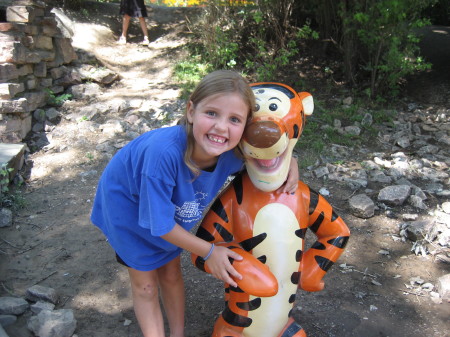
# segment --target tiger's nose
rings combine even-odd
[[[254,147],[259,148],[268,148],[274,145],[281,137],[283,133],[279,124],[274,121],[254,121],[247,125],[244,133],[244,137],[245,141]]]

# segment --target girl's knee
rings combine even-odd
[[[147,283],[143,283],[139,284],[140,283],[133,283],[132,286],[133,295],[141,298],[145,298],[149,300],[157,300],[158,298],[158,286],[156,285],[151,284]]]
[[[169,284],[177,284],[181,282],[183,282],[183,277],[181,271],[182,270],[179,271],[159,273],[159,281],[160,283]]]

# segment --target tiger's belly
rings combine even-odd
[[[297,284],[292,283],[291,277],[294,272],[298,272],[300,262],[296,260],[296,252],[302,248],[302,239],[295,235],[295,231],[300,228],[298,221],[291,209],[284,205],[276,203],[266,205],[259,210],[256,216],[254,223],[253,235],[256,236],[262,233],[267,233],[267,238],[252,250],[255,257],[266,256],[266,264],[278,280],[279,290],[275,296],[267,298],[262,298],[261,306],[255,310],[249,311],[248,317],[252,319],[252,324],[244,330],[244,337],[272,337],[277,336],[287,322],[289,312],[292,308],[292,303],[288,303],[291,296],[296,294]],[[256,297],[251,296],[250,301]]]

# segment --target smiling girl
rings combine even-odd
[[[189,232],[201,218],[205,209],[216,195],[228,177],[243,168],[243,161],[234,152],[242,136],[247,120],[251,117],[255,102],[253,93],[246,80],[235,71],[215,71],[204,78],[198,85],[189,99],[185,115],[179,125],[150,131],[132,141],[115,155],[105,169],[99,183],[91,217],[92,222],[101,229],[116,253],[116,260],[128,268],[132,292],[134,310],[143,335],[147,337],[165,337],[163,319],[159,301],[159,290],[169,323],[170,337],[184,337],[184,286],[181,269],[180,254],[183,249],[203,257],[215,277],[233,286],[238,286],[232,278],[243,278],[232,266],[229,259],[241,260],[240,256],[227,248],[214,246]],[[281,192],[290,192],[297,186],[298,170],[296,163],[292,163],[289,177]]]

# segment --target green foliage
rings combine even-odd
[[[48,95],[47,104],[53,106],[60,106],[66,101],[71,99],[73,95],[69,94],[63,94],[56,96],[53,91],[47,88],[45,89]]]
[[[0,190],[3,194],[4,193],[9,191],[9,189],[10,177],[9,179],[10,174],[13,170],[12,168],[8,168],[6,163],[3,163],[1,167],[0,168]]]
[[[3,163],[0,168],[0,207],[5,206],[9,207],[15,210],[25,207],[25,200],[20,190],[11,191],[10,186],[11,181],[10,179],[10,175],[13,169],[8,167],[6,163]]]
[[[415,33],[416,29],[429,24],[428,20],[419,17],[421,10],[437,0],[381,0],[371,4],[364,0],[357,0],[350,4],[341,0],[338,12],[341,21],[343,32],[343,40],[347,39],[347,49],[344,48],[344,53],[347,58],[351,58],[353,73],[347,75],[352,78],[358,72],[360,78],[355,80],[362,81],[369,77],[368,92],[371,98],[375,98],[379,94],[388,93],[394,96],[398,93],[400,82],[406,76],[415,72],[429,69],[431,65],[427,63],[419,55],[418,43],[420,40]]]
[[[198,82],[208,73],[213,70],[212,64],[202,63],[201,56],[197,55],[198,56],[192,56],[187,60],[184,61],[177,64],[174,69],[174,73],[175,77],[180,84],[182,89],[182,93],[181,95],[184,99],[188,99],[189,95],[193,90]]]
[[[286,67],[300,51],[300,43],[307,39],[318,38],[318,34],[312,30],[308,21],[300,28],[290,25],[289,16],[292,11],[294,0],[284,0],[280,1],[268,0],[255,1],[253,5],[234,6],[226,5],[223,1],[215,0],[210,0],[200,21],[196,25],[192,25],[191,29],[197,37],[198,44],[195,48],[203,63],[210,64],[213,69],[220,68],[224,69],[235,68],[243,69],[250,74],[254,73],[257,81],[273,80],[279,71]]]

